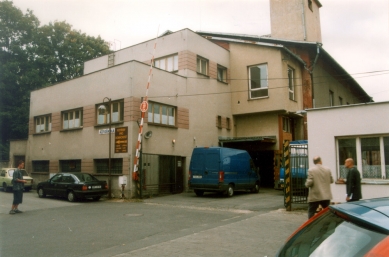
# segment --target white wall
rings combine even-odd
[[[310,168],[315,164],[311,161],[314,156],[322,156],[323,165],[329,167],[335,180],[338,180],[337,163],[337,159],[336,138],[343,136],[389,135],[389,102],[381,102],[379,103],[373,103],[352,105],[330,108],[314,109],[308,110],[307,114],[308,126],[308,144],[309,148]],[[362,194],[364,199],[376,198],[378,197],[389,196],[389,179],[385,180],[372,180],[362,179]],[[346,185],[342,184],[334,184],[331,185],[334,202],[345,202]],[[361,167],[358,167],[358,168],[361,173]],[[380,185],[374,184],[379,182]]]

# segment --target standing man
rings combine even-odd
[[[18,208],[18,204],[22,203],[23,197],[24,183],[28,182],[27,181],[23,179],[22,171],[20,170],[24,168],[24,162],[23,160],[19,160],[17,170],[16,168],[13,174],[13,195],[14,195],[12,207],[11,212],[10,210],[9,214],[23,213]]]
[[[356,167],[354,165],[354,160],[351,158],[349,158],[345,160],[345,166],[348,170],[349,169],[346,180],[342,180],[346,183],[346,189],[347,193],[346,196],[346,200],[347,202],[352,201],[357,201],[361,199],[362,198],[361,187],[361,180],[360,173]]]
[[[320,204],[324,209],[329,205],[332,198],[332,192],[331,194],[330,184],[334,182],[330,169],[326,167],[322,166],[322,162],[321,157],[318,156],[313,158],[314,165],[316,166],[308,170],[308,177],[304,185],[309,188],[308,201],[309,205],[308,210],[308,218],[311,218],[315,214],[318,207]]]

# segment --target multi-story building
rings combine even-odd
[[[36,181],[47,179],[53,173],[74,170],[93,173],[102,179],[107,179],[109,159],[111,160],[112,192],[116,195],[120,194],[119,177],[127,177],[126,196],[131,198],[136,192],[132,177],[140,129],[139,125],[143,127],[142,144],[139,165],[143,180],[143,195],[164,192],[180,192],[185,190],[191,153],[195,146],[221,146],[247,149],[260,169],[263,186],[272,187],[276,179],[283,140],[307,139],[306,124],[307,120],[301,111],[308,108],[366,102],[372,100],[352,78],[323,48],[321,44],[319,9],[321,5],[319,1],[271,1],[272,36],[259,37],[246,35],[200,32],[196,33],[188,29],[172,32],[168,31],[157,38],[117,51],[112,54],[85,62],[83,76],[72,80],[31,92],[29,135],[25,154],[26,166]],[[109,121],[113,129],[127,128],[127,150],[115,152],[114,133],[109,146]],[[142,124],[140,105],[147,95],[148,107]],[[152,72],[150,67],[154,48],[155,56]],[[105,112],[99,107],[103,104],[107,106],[110,112]],[[11,157],[24,153],[11,152]]]

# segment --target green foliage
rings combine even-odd
[[[28,135],[30,92],[37,89],[78,77],[83,75],[83,62],[110,53],[108,44],[99,37],[92,37],[72,29],[70,24],[56,21],[47,25],[41,26],[37,17],[29,9],[25,14],[10,1],[0,1],[0,137],[0,160],[9,160],[9,140],[16,139],[26,139]]]

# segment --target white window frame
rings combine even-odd
[[[62,113],[62,129],[65,130],[71,129],[82,128],[83,126],[83,109],[74,109],[76,110],[64,111]],[[78,115],[78,119],[77,117]]]
[[[155,102],[149,102],[148,111],[148,123],[155,124],[157,124],[169,126],[175,126],[176,122],[176,107],[159,103]]]
[[[179,71],[178,70],[178,54],[173,54],[175,55],[171,55],[155,59],[154,62],[154,67],[171,72]]]
[[[288,67],[288,82],[289,98],[291,100],[295,100],[295,87],[294,78],[295,70],[289,66]]]
[[[249,79],[249,98],[252,99],[258,99],[262,98],[269,97],[268,78],[268,69],[267,64],[258,64],[260,65],[250,66],[248,67]],[[260,69],[259,74],[251,74],[253,73],[254,68]],[[257,96],[258,92],[260,94]],[[257,76],[259,75],[259,79]]]
[[[109,120],[111,116],[112,118],[111,123],[114,123],[123,122],[124,113],[124,102],[122,99],[121,101],[117,101],[111,102],[111,106],[106,107],[109,109],[106,111],[99,109],[99,106],[104,105],[108,106],[108,103],[107,102],[99,104],[96,105],[96,121],[97,125],[104,125],[109,124],[110,120]]]
[[[35,124],[35,133],[41,133],[50,132],[52,128],[51,115],[51,114],[48,115],[38,116],[34,118]]]
[[[227,68],[224,67],[220,65],[217,65],[217,80],[222,82],[227,83]]]
[[[362,136],[342,137],[336,138],[336,144],[337,154],[336,152],[337,168],[339,177],[345,177],[347,170],[344,166],[344,160],[340,160],[340,155],[339,140],[348,139],[355,140],[355,145],[356,157],[352,156],[348,156],[347,158],[353,158],[356,164],[355,165],[361,174],[361,178],[366,182],[373,181],[371,180],[385,181],[389,180],[389,160],[387,164],[384,158],[389,159],[389,157],[385,156],[386,153],[389,154],[388,150],[389,146],[383,144],[385,139],[389,141],[389,134],[387,135],[380,135],[368,136],[370,135]],[[364,158],[365,154],[362,150],[362,139],[366,139],[369,138],[379,138],[379,156],[380,164],[374,165],[368,164]],[[376,177],[370,177],[366,176],[367,170],[376,169],[375,173],[380,172]],[[385,149],[388,151],[385,153]],[[376,167],[370,167],[374,166]]]
[[[208,72],[209,62],[208,60],[202,57],[198,56],[197,57],[197,72],[204,75],[208,76]]]

